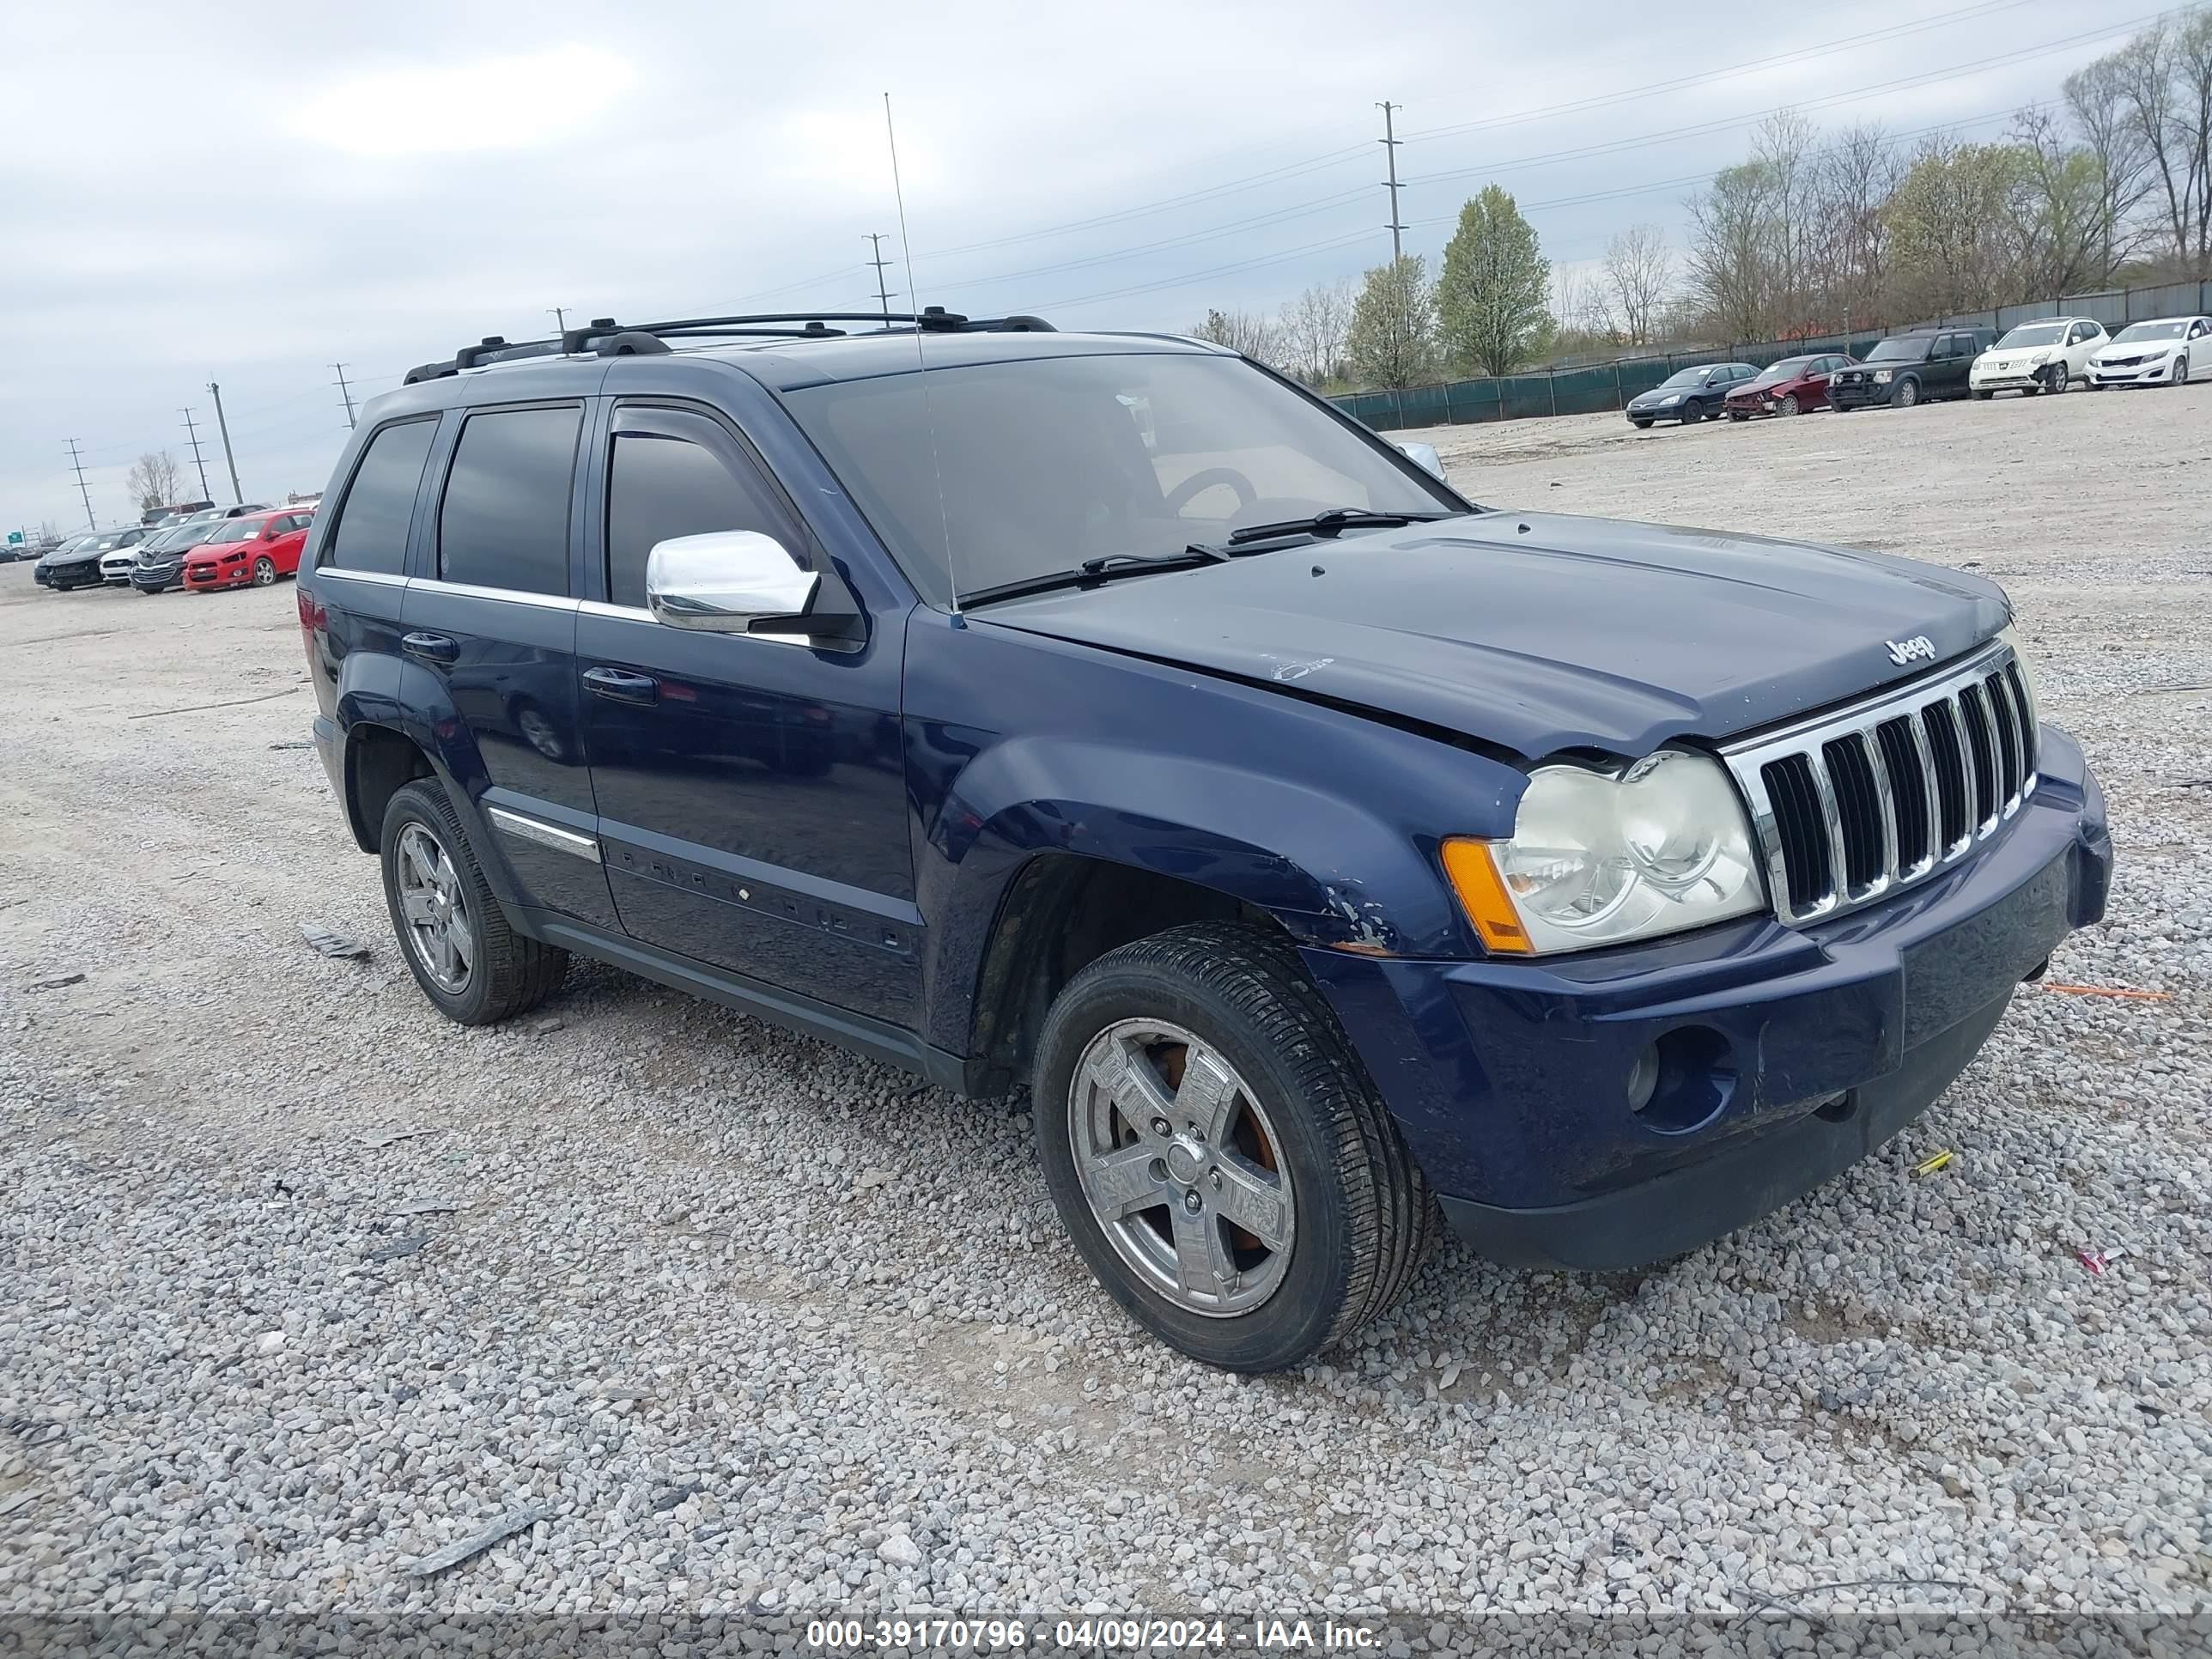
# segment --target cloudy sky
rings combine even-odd
[[[550,331],[550,307],[624,319],[873,303],[866,232],[896,233],[881,95],[893,95],[921,298],[975,313],[1030,309],[1070,327],[1184,328],[1210,305],[1259,308],[1388,258],[1378,100],[1397,102],[1408,252],[1439,250],[1460,201],[1492,178],[1516,194],[1555,260],[1594,260],[1613,231],[1641,220],[1679,228],[1698,176],[1742,157],[1752,123],[1788,105],[1830,126],[1873,118],[1905,132],[1950,122],[1984,137],[2154,13],[2151,0],[1877,0],[1802,7],[1761,0],[1554,0],[1553,4],[1212,0],[1064,7],[945,1],[934,6],[390,0],[343,6],[10,1],[0,69],[0,300],[9,326],[0,369],[0,527],[85,521],[64,441],[79,440],[100,522],[131,518],[123,477],[135,455],[166,447],[190,469],[181,409],[215,434],[209,380],[219,381],[248,499],[320,487],[346,434],[332,363],[368,394],[477,336]],[[205,450],[214,498],[230,500],[219,443]]]

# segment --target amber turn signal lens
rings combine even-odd
[[[1472,838],[1454,837],[1442,842],[1441,854],[1445,870],[1461,905],[1489,951],[1502,954],[1529,954],[1533,945],[1493,861],[1488,842]]]

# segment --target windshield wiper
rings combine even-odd
[[[1231,556],[1219,549],[1194,543],[1178,551],[1156,555],[1115,553],[1087,559],[1073,568],[1045,573],[981,588],[961,597],[960,604],[966,606],[1028,596],[1117,578],[1223,562]]]
[[[1346,529],[1394,526],[1431,521],[1462,514],[1450,510],[1379,512],[1343,507],[1331,507],[1304,518],[1247,526],[1231,532],[1225,544],[1233,546],[1301,533],[1333,536]]]

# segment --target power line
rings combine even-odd
[[[864,239],[871,241],[872,257],[867,263],[876,270],[879,300],[884,321],[887,326],[890,320],[888,302],[892,292],[887,289],[885,270],[891,262],[881,256],[880,244],[884,239],[884,233],[864,233]]]
[[[66,441],[87,514],[88,527],[96,530],[97,525],[82,465],[78,453],[78,441],[72,437]]]
[[[344,374],[345,364],[340,362],[331,365],[338,376],[335,385],[341,392],[349,421],[349,430],[356,428],[357,422],[354,404]]]
[[[1384,101],[1378,104],[1384,114],[1385,137],[1380,141],[1385,148],[1389,166],[1388,187],[1389,202],[1389,222],[1387,227],[1391,234],[1394,265],[1402,258],[1401,234],[1406,227],[1401,222],[1399,207],[1399,184],[1395,163],[1395,149],[1403,142],[1395,136],[1393,119],[1395,111],[1404,106]]]
[[[201,442],[198,438],[192,410],[189,408],[180,409],[188,434],[188,440],[202,486],[202,498],[211,500],[211,492],[206,477]]]

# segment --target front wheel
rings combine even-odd
[[[1908,379],[1899,383],[1893,393],[1892,403],[1894,407],[1908,409],[1915,406],[1919,400],[1919,389],[1917,381]]]
[[[1971,393],[1976,400],[1984,401],[1988,401],[1992,399],[1996,394],[1994,391],[1976,389]]]
[[[464,1025],[491,1024],[534,1007],[558,988],[565,975],[568,954],[512,930],[441,786],[426,778],[396,791],[384,816],[380,842],[387,905],[402,954],[424,994],[446,1016]]]
[[[252,580],[255,586],[266,586],[273,585],[276,578],[276,568],[273,559],[263,555],[254,563]]]
[[[1791,416],[1801,413],[1801,404],[1796,394],[1786,394],[1775,404],[1775,412],[1781,416]]]
[[[1684,404],[1680,413],[1679,423],[1685,426],[1699,422],[1705,418],[1705,410],[1701,401],[1692,399]]]
[[[2185,354],[2177,359],[2172,375],[2172,384],[2180,385],[2188,383],[2191,376],[2190,361]]]
[[[1033,1084],[1034,1124],[1048,1188],[1080,1255],[1109,1294],[1154,1334],[1201,1363],[1249,1374],[1292,1367],[1346,1338],[1392,1304],[1413,1273],[1433,1227],[1435,1202],[1328,1006],[1283,937],[1250,924],[1200,923],[1176,928],[1111,951],[1076,975],[1054,1004],[1039,1041]]]
[[[1635,419],[1631,422],[1638,430],[1648,430],[1653,423],[1650,419]]]
[[[2063,394],[2071,389],[2073,380],[2069,365],[2063,362],[2053,364],[2046,378],[2046,392],[2053,395]]]

